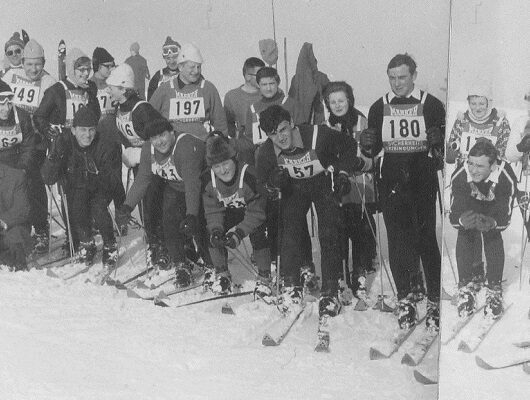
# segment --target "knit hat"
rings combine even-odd
[[[150,139],[159,135],[167,131],[170,132],[175,131],[172,125],[167,119],[163,118],[158,118],[148,122],[145,126],[144,131],[144,135]]]
[[[109,52],[105,49],[101,47],[96,47],[93,53],[92,58],[92,64],[94,72],[98,71],[100,63],[101,64],[110,62],[114,62],[114,59]]]
[[[215,131],[207,138],[206,145],[206,157],[207,165],[210,166],[217,164],[230,159],[236,155],[236,151],[230,142],[228,138],[223,135],[220,131]]]
[[[72,126],[75,127],[96,127],[98,124],[98,119],[92,110],[88,107],[80,107],[78,111],[74,115]]]
[[[14,32],[13,35],[5,44],[4,52],[7,51],[8,47],[12,46],[13,45],[17,45],[21,47],[23,50],[24,46],[24,43],[20,36],[20,33],[18,32]]]
[[[199,49],[195,45],[190,43],[185,43],[181,48],[177,60],[178,64],[188,61],[192,61],[197,63],[202,64],[204,61]]]
[[[177,54],[180,52],[181,46],[178,42],[174,41],[170,36],[167,36],[166,40],[162,47],[162,53],[164,57],[171,54]]]
[[[78,48],[71,48],[67,53],[66,58],[65,56],[66,75],[70,80],[74,80],[74,66],[76,61],[81,58],[88,58],[84,52]]]
[[[278,59],[278,50],[276,42],[272,39],[264,39],[259,41],[259,47],[262,58],[269,66],[276,64]]]
[[[112,70],[109,76],[105,82],[109,85],[116,86],[126,88],[134,88],[134,72],[131,66],[125,63],[118,65],[114,70]]]
[[[132,43],[130,47],[130,51],[134,51],[135,53],[139,53],[140,46],[138,42],[133,42],[135,43]]]
[[[43,58],[44,60],[44,50],[42,46],[35,40],[34,39],[30,39],[24,48],[23,54],[23,58],[28,59],[34,59]]]
[[[486,97],[490,102],[493,98],[492,93],[492,88],[490,82],[486,80],[482,79],[476,79],[471,85],[468,90],[468,96],[475,96]]]
[[[14,96],[14,94],[12,90],[9,85],[2,80],[0,80],[0,101],[2,101],[6,98]]]

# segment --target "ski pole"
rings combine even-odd
[[[66,224],[68,235],[70,254],[71,258],[73,259],[75,255],[74,254],[74,249],[73,238],[71,228],[68,205],[67,196],[64,190],[63,185],[58,183],[57,185],[59,190],[63,207],[64,207]]]
[[[52,211],[53,205],[52,198],[51,187],[47,185],[46,188],[50,191],[48,199],[48,255],[52,254],[51,253],[51,249],[49,244],[51,243],[52,222]]]
[[[283,226],[282,219],[281,206],[282,194],[281,190],[278,190],[278,211],[277,216],[278,220],[277,225],[277,253],[276,260],[277,258],[276,273],[276,282],[277,296],[280,292],[280,280],[281,274],[280,276],[281,268],[281,252],[282,242],[281,237],[283,233],[282,231]]]
[[[526,242],[525,227],[527,219],[527,207],[520,207],[523,219],[523,222],[521,238],[521,252],[519,270],[519,290],[523,289],[522,288],[522,281],[523,273],[522,275],[523,266],[523,262],[524,254],[526,246]],[[528,175],[525,174],[525,188],[524,190],[526,194],[528,190]]]

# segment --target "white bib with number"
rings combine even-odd
[[[205,121],[205,109],[204,98],[201,93],[205,82],[203,79],[201,82],[200,88],[191,93],[182,93],[175,90],[176,97],[170,99],[169,116],[169,121],[190,122]],[[175,89],[174,84],[174,80],[170,80],[170,85],[172,89]]]
[[[74,116],[77,111],[88,104],[88,95],[87,93],[77,89],[75,90],[69,90],[64,82],[60,81],[63,86],[65,90],[66,102],[66,115],[65,126],[70,128],[72,125]]]
[[[115,109],[112,105],[110,94],[105,90],[107,89],[98,89],[97,96],[100,107],[102,117],[104,115],[113,114]]]
[[[420,103],[412,104],[389,104],[386,96],[383,97],[384,106],[383,111],[382,139],[385,152],[392,153],[402,153],[423,152],[428,151],[426,130],[423,109],[427,93],[423,92]]]
[[[312,145],[311,149],[298,154],[292,155],[281,154],[278,159],[278,164],[280,167],[288,170],[290,176],[295,179],[307,179],[317,175],[325,171],[325,170],[319,160],[315,150],[318,133],[318,127],[316,124],[313,131]]]
[[[153,145],[151,145],[151,167],[152,173],[161,177],[166,180],[173,181],[182,181],[182,179],[178,173],[175,165],[173,160],[174,154],[178,144],[178,141],[183,137],[187,135],[185,132],[178,137],[176,141],[172,152],[165,162],[161,163],[158,163],[155,158],[155,150]]]
[[[39,105],[40,88],[41,80],[33,81],[14,74],[10,85],[13,92],[14,92],[13,103],[25,110],[31,113],[35,112]]]
[[[133,147],[141,147],[145,141],[141,138],[137,134],[134,129],[132,118],[132,114],[138,105],[143,103],[147,103],[147,101],[140,101],[136,103],[131,111],[125,113],[118,110],[116,117],[116,124],[118,129],[129,142]]]
[[[241,171],[238,188],[234,194],[227,196],[223,196],[220,192],[217,187],[216,181],[216,177],[212,168],[211,173],[211,180],[213,188],[216,190],[218,200],[222,203],[225,208],[237,209],[246,207],[246,203],[243,194],[243,190],[244,178],[245,174],[248,164],[244,164]]]
[[[463,157],[467,158],[469,151],[475,144],[478,138],[482,138],[490,140],[495,147],[498,137],[498,126],[491,123],[483,124],[479,124],[469,121],[463,125],[464,127],[461,136],[460,148],[460,152]]]
[[[13,127],[0,127],[0,151],[8,149],[22,142],[23,138],[22,132],[19,121],[18,114],[15,107],[13,109],[14,112],[15,124]]]

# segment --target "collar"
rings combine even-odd
[[[504,168],[504,162],[499,163],[501,164],[497,163],[497,168],[483,181],[481,182],[486,183],[491,182],[497,184],[501,173]],[[466,173],[467,181],[468,183],[472,182],[471,175],[467,163],[465,163],[464,166]]]
[[[419,100],[421,99],[421,93],[420,89],[415,86],[412,92],[407,96],[404,98],[411,98],[411,97],[416,99]],[[388,93],[388,99],[390,103],[394,98],[399,97],[394,94],[394,92],[392,92],[392,91]]]
[[[303,143],[300,132],[297,126],[294,127],[292,134],[292,148],[289,150],[293,150],[297,148],[303,149],[304,148]],[[283,150],[279,149],[273,142],[273,146],[276,157],[278,157]]]

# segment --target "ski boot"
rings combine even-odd
[[[414,300],[415,295],[411,293],[405,298],[399,300],[396,306],[395,312],[398,318],[398,324],[401,329],[409,329],[415,326],[417,318],[416,304]]]
[[[475,310],[476,306],[476,297],[475,286],[473,282],[469,282],[468,284],[460,287],[458,293],[457,310],[459,317],[463,318],[467,317],[472,314]]]
[[[282,293],[278,296],[277,303],[277,307],[280,312],[284,315],[288,314],[292,311],[302,306],[303,294],[303,288],[300,286],[293,286],[289,285],[282,288]]]
[[[261,300],[270,305],[275,303],[275,298],[273,295],[272,285],[273,283],[271,277],[259,274],[258,275],[255,285],[254,292],[254,300]]]
[[[346,282],[342,279],[339,279],[338,284],[338,293],[337,297],[340,304],[345,306],[347,305],[351,305],[354,297],[353,292],[351,288],[347,286]]]
[[[155,251],[155,262],[154,260],[155,265],[158,269],[159,270],[167,271],[171,269],[172,265],[171,264],[171,260],[168,253],[166,248],[162,245],[158,245]]]
[[[216,271],[214,281],[211,287],[212,292],[217,295],[224,295],[228,294],[232,292],[232,286],[231,275],[227,268],[226,270],[220,271]]]
[[[45,230],[37,230],[35,231],[34,240],[35,241],[33,249],[36,254],[43,254],[48,252],[49,248],[49,233],[47,229],[43,229]]]
[[[215,269],[213,266],[209,265],[204,267],[203,289],[204,292],[211,291],[212,285],[214,284],[215,278]]]
[[[190,286],[191,282],[191,270],[190,265],[184,262],[178,262],[175,266],[175,274],[174,285],[178,288],[182,288]],[[170,267],[172,265],[170,262]]]
[[[103,266],[107,268],[108,269],[112,269],[116,267],[116,265],[118,257],[118,251],[117,246],[115,242],[113,242],[108,244],[104,244],[103,248],[102,257]]]
[[[318,290],[319,290],[318,283],[319,277],[316,276],[314,272],[314,267],[307,266],[301,268],[300,273],[300,281],[302,285],[304,291],[304,295],[308,295],[317,296]]]
[[[319,317],[321,318],[324,316],[334,317],[339,314],[341,308],[341,304],[337,296],[332,296],[328,294],[323,294],[319,300]]]
[[[88,242],[80,242],[79,246],[78,255],[78,263],[85,263],[85,265],[89,266],[93,264],[94,260],[97,250],[96,246],[93,240]]]
[[[504,311],[502,291],[502,288],[500,284],[496,284],[487,286],[486,297],[486,304],[484,310],[484,315],[493,319],[497,319],[502,315]]]
[[[426,323],[426,327],[428,331],[435,332],[439,332],[439,319],[440,315],[439,310],[439,302],[427,299],[427,306]]]

